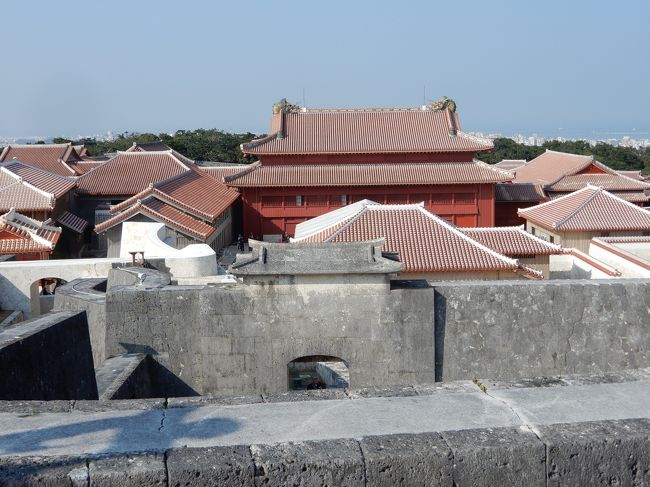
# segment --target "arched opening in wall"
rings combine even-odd
[[[54,296],[57,288],[62,285],[67,284],[66,280],[56,277],[44,277],[35,281],[30,285],[31,317],[34,318],[46,313],[52,309],[54,304]]]
[[[332,356],[322,355],[314,355],[296,358],[287,364],[288,390],[305,390],[335,388],[345,388],[349,386],[349,371],[347,362],[340,358]]]

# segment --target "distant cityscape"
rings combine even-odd
[[[641,138],[631,135],[622,135],[619,137],[608,137],[598,138],[578,137],[556,136],[542,136],[535,133],[530,135],[518,133],[513,135],[504,135],[500,133],[469,132],[470,134],[481,137],[490,139],[503,138],[509,138],[520,144],[531,146],[540,146],[548,141],[555,140],[561,142],[583,140],[593,146],[599,143],[605,143],[614,146],[626,147],[638,149],[642,149],[650,147],[650,137]]]
[[[561,142],[583,140],[593,146],[599,143],[605,143],[614,146],[626,147],[638,149],[650,148],[650,132],[642,132],[643,138],[636,134],[616,134],[617,136],[602,137],[552,136],[543,136],[536,133],[529,134],[517,133],[511,135],[495,132],[486,132],[477,131],[468,133],[479,137],[491,139],[502,138],[509,138],[520,144],[531,146],[540,146],[548,141],[555,140]],[[41,141],[48,143],[52,142],[53,136],[32,135],[26,136],[4,136],[0,135],[0,145],[17,144],[32,144]],[[108,131],[104,133],[88,135],[78,135],[67,137],[71,140],[76,141],[84,139],[94,139],[98,141],[113,141],[117,136],[114,132]]]

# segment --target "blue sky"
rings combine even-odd
[[[422,104],[424,87],[428,101],[445,95],[456,99],[465,130],[493,132],[536,132],[650,131],[650,1],[546,1],[542,2],[470,1],[275,1],[73,1],[3,0],[0,12],[3,21],[0,135],[72,135],[115,131],[167,131],[212,127],[230,131],[266,132],[273,102],[283,97],[301,104],[304,90],[307,107],[410,106]]]

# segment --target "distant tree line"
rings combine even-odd
[[[73,141],[61,137],[53,139],[53,143],[65,143],[86,144],[89,155],[94,156],[128,149],[134,143],[143,143],[161,140],[173,149],[196,161],[242,163],[250,163],[254,158],[245,157],[240,150],[241,144],[263,136],[251,133],[230,133],[215,129],[199,129],[191,131],[180,130],[171,135],[165,133],[157,134],[124,132],[111,141],[99,141],[93,138],[89,138]],[[585,141],[547,141],[541,146],[529,146],[520,144],[509,138],[496,138],[492,152],[478,154],[478,158],[492,165],[504,159],[523,159],[530,160],[538,156],[547,149],[577,154],[593,155],[601,162],[617,170],[641,170],[650,175],[650,148],[640,149],[614,146],[606,143],[599,143],[594,146]]]
[[[240,145],[260,136],[249,132],[245,133],[230,133],[215,129],[199,129],[191,131],[180,130],[171,135],[164,133],[159,134],[145,133],[131,133],[127,132],[120,134],[112,141],[97,140],[93,138],[87,138],[73,141],[69,139],[58,137],[53,139],[53,143],[65,143],[70,142],[87,145],[89,156],[97,156],[117,151],[124,151],[136,143],[143,143],[161,140],[170,147],[193,160],[198,161],[241,163],[250,163],[253,159],[244,156],[240,149]]]
[[[599,143],[594,146],[585,141],[561,141],[553,140],[545,142],[542,146],[529,146],[520,144],[509,138],[496,138],[494,142],[494,148],[492,152],[479,154],[478,158],[490,164],[494,164],[504,159],[523,159],[530,160],[543,153],[546,149],[576,154],[593,155],[599,162],[603,163],[616,170],[642,170],[645,174],[650,174],[650,148],[642,149],[615,146],[605,143]]]

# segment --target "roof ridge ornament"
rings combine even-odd
[[[450,109],[448,110],[455,114],[457,107],[456,103],[453,99],[446,97],[448,96],[443,96],[443,98],[431,103],[429,106],[430,109],[434,111],[440,111],[446,109]]]
[[[280,100],[273,105],[273,114],[275,115],[281,113],[298,113],[301,111],[301,107],[296,104],[292,104],[287,101],[285,97]]]

